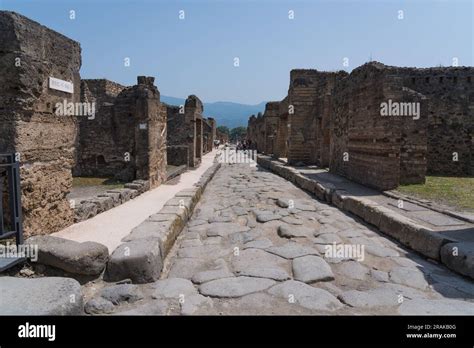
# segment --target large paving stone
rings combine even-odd
[[[333,311],[339,309],[343,306],[339,300],[328,292],[322,289],[316,288],[301,282],[292,280],[288,280],[269,289],[268,293],[278,297],[284,298],[291,303],[291,301],[307,309],[321,311]]]
[[[399,306],[405,299],[426,298],[425,294],[415,289],[395,284],[383,284],[381,287],[364,291],[350,290],[343,293],[339,296],[340,300],[352,307],[365,308]]]
[[[192,280],[195,283],[199,284],[221,278],[233,277],[235,275],[231,272],[230,272],[224,259],[219,259],[215,261],[215,268],[210,270],[199,272],[193,275]]]
[[[280,225],[278,228],[278,235],[281,237],[287,238],[302,237],[312,237],[314,232],[314,230],[310,228],[302,226],[286,225]]]
[[[83,314],[83,298],[80,284],[75,280],[71,278],[56,277],[34,278],[27,279],[23,278],[7,277],[0,277],[0,315],[79,315]]]
[[[117,312],[113,315],[135,316],[152,315],[170,315],[170,308],[171,302],[165,299],[158,299],[156,300],[148,301],[145,303],[132,309],[126,310],[127,311]]]
[[[105,268],[109,255],[108,248],[101,244],[94,242],[85,242],[81,243],[57,237],[49,236],[36,236],[28,239],[26,243],[38,246],[38,263],[55,267],[73,274],[90,275],[99,275]]]
[[[289,216],[286,216],[282,218],[281,221],[287,223],[287,224],[296,225],[301,225],[303,224],[303,220],[301,219]]]
[[[345,277],[357,280],[362,280],[366,279],[367,275],[368,275],[370,270],[359,262],[353,261],[347,261],[349,262],[344,262],[336,266],[339,273]]]
[[[100,293],[101,297],[111,302],[115,305],[117,305],[123,302],[127,302],[132,303],[142,299],[144,297],[141,291],[138,286],[131,284],[120,284],[104,288]]]
[[[459,273],[474,279],[474,243],[464,242],[462,243],[449,243],[445,245],[441,249],[440,254],[442,263],[446,265],[449,268]]]
[[[319,255],[319,252],[315,249],[308,246],[302,245],[299,243],[293,242],[289,242],[281,246],[276,246],[266,249],[267,252],[283,257],[287,259],[291,259],[303,256],[310,255]]]
[[[309,255],[293,259],[293,269],[294,279],[307,283],[311,283],[321,281],[328,281],[334,279],[334,275],[328,263],[322,258],[318,256]]]
[[[277,267],[284,268],[289,264],[287,260],[276,255],[272,254],[260,249],[255,249],[251,248],[240,251],[239,255],[237,256],[234,255],[232,259],[232,268],[235,272],[239,273],[251,268],[258,266],[258,267],[271,268]]]
[[[392,282],[412,287],[417,288],[423,290],[427,288],[429,284],[425,277],[423,272],[415,268],[405,267],[396,267],[389,272],[389,278]]]
[[[405,315],[470,315],[470,316],[474,315],[474,303],[452,299],[437,299],[433,300],[423,299],[418,299],[414,300],[405,300],[398,309],[398,313]]]
[[[159,280],[153,284],[154,291],[152,297],[156,299],[163,298],[168,298],[179,299],[181,295],[185,297],[192,295],[197,294],[197,290],[191,281],[187,279],[179,278],[166,278],[168,279]]]
[[[275,220],[278,220],[282,218],[282,216],[278,214],[275,214],[271,212],[261,212],[256,215],[256,218],[257,222],[263,223]]]
[[[116,308],[114,304],[112,302],[101,297],[97,297],[90,300],[86,303],[84,307],[84,311],[89,314],[110,314],[114,312]]]
[[[233,251],[230,248],[226,249],[222,248],[217,245],[203,245],[201,246],[189,247],[181,248],[178,252],[178,256],[182,258],[199,258],[204,259],[215,258],[219,258],[228,255]]]
[[[199,290],[201,294],[213,297],[226,298],[240,297],[248,294],[265,290],[275,284],[275,281],[269,279],[241,276],[243,277],[228,278],[218,279],[200,285]]]
[[[262,249],[266,249],[272,246],[273,244],[270,240],[266,238],[262,238],[262,239],[250,241],[244,244],[244,249],[253,248]]]
[[[185,258],[176,258],[172,264],[169,271],[168,276],[170,278],[179,278],[192,279],[193,275],[208,268],[206,265],[208,261],[207,259]]]
[[[196,295],[191,295],[184,298],[181,304],[181,315],[191,315],[196,314],[200,310],[207,310],[213,307],[213,302],[211,298],[203,296],[199,294],[194,294]]]
[[[246,226],[241,226],[240,224],[234,223],[214,223],[210,225],[210,226],[207,230],[207,236],[210,237],[216,236],[220,236],[224,237],[230,234],[238,232],[244,232],[249,230],[250,228]]]
[[[147,283],[156,281],[160,276],[163,264],[160,247],[160,243],[159,239],[153,238],[141,239],[128,242],[121,245],[113,252],[107,265],[106,272],[104,276],[106,280],[113,281],[118,281],[126,279],[130,279],[135,283]]]
[[[326,245],[335,243],[338,244],[342,243],[342,241],[336,234],[330,233],[322,233],[324,234],[320,234],[315,238],[314,239],[314,243],[317,244]]]
[[[281,281],[290,279],[288,272],[284,269],[280,267],[266,267],[254,266],[244,270],[239,273],[240,276],[247,276],[261,278],[266,278]]]

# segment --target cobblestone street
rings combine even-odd
[[[224,164],[209,184],[191,219],[181,234],[167,258],[161,279],[153,284],[141,285],[143,300],[127,305],[120,314],[369,314],[474,314],[474,286],[472,282],[408,250],[352,217],[325,203],[320,202],[281,177],[249,164]]]

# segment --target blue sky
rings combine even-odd
[[[353,1],[223,0],[181,1],[155,0],[0,0],[0,8],[18,12],[81,43],[82,51],[81,77],[86,78],[105,78],[127,85],[135,84],[137,75],[156,76],[156,84],[163,95],[179,97],[195,94],[206,102],[229,101],[256,104],[262,101],[280,100],[287,94],[290,70],[294,68],[314,68],[320,70],[350,70],[372,59],[391,65],[425,67],[452,64],[453,57],[457,57],[460,65],[474,65],[473,37],[474,19],[472,0],[427,1],[419,0],[398,1],[368,0]],[[185,10],[185,20],[179,20],[179,10]],[[125,57],[130,57],[130,67],[123,66]],[[234,67],[234,57],[240,58],[240,67]],[[349,67],[342,66],[344,57],[349,58]],[[75,10],[76,19],[70,20],[70,10]],[[287,13],[294,10],[294,19],[290,20]],[[404,18],[398,19],[400,9]]]

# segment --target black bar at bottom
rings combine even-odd
[[[440,344],[452,346],[473,346],[474,317],[448,316],[405,316],[380,316],[376,317],[360,316],[292,316],[288,317],[274,316],[225,316],[155,317],[85,316],[81,317],[0,317],[0,347],[7,348],[11,345],[50,344],[84,344],[89,343],[105,345],[129,344],[134,347],[145,343],[174,344],[224,344],[234,343],[263,345],[268,344],[310,344],[314,346],[322,344],[375,344],[382,346],[393,344],[435,346]],[[55,341],[50,343],[46,338],[18,338],[19,326],[27,324],[32,325],[55,325]],[[444,336],[437,338],[435,334]]]

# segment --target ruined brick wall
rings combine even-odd
[[[210,128],[210,133],[209,131],[207,142],[208,140],[208,146],[210,150],[211,152],[214,146],[214,142],[216,139],[216,134],[217,124],[215,119],[210,117],[208,117],[207,120],[207,122]]]
[[[116,98],[113,110],[114,121],[117,126],[114,130],[115,144],[117,154],[125,153],[129,155],[129,160],[124,162],[124,168],[115,175],[123,181],[131,181],[135,179],[150,180],[150,187],[155,187],[166,180],[166,165],[167,161],[166,154],[166,127],[167,109],[165,105],[161,104],[159,91],[154,84],[154,78],[150,77],[139,76],[137,85],[125,88]]]
[[[288,97],[285,97],[279,104],[276,136],[274,152],[275,157],[280,158],[286,158],[287,154],[288,142],[288,124],[289,120],[288,119]]]
[[[274,148],[276,141],[276,137],[279,108],[279,102],[268,102],[265,107],[265,111],[263,116],[264,128],[264,133],[265,131],[263,142],[264,140],[264,152],[270,155],[274,154]]]
[[[379,63],[368,63],[352,71],[350,75],[339,82],[334,90],[333,101],[330,155],[330,170],[363,184],[383,190],[396,188],[400,183],[407,183],[424,182],[424,177],[426,170],[426,123],[423,119],[415,120],[411,117],[399,116],[381,116],[381,104],[390,100],[401,102],[420,102],[423,113],[426,103],[422,103],[423,96],[413,91],[404,89],[400,79],[394,76],[392,72]]]
[[[203,154],[205,154],[213,150],[213,132],[212,121],[208,121],[210,120],[208,119],[203,118]]]
[[[440,175],[474,175],[474,67],[441,67],[421,69],[415,68],[400,68],[390,67],[402,80],[404,86],[422,94],[427,97],[427,112],[421,117],[427,117],[428,126],[427,133],[428,138],[427,169],[429,174]],[[458,154],[456,162],[455,158],[454,153]]]
[[[74,116],[57,115],[55,107],[57,103],[70,102],[80,102],[80,83],[81,49],[78,43],[23,16],[12,12],[0,11],[0,90],[0,152],[16,152],[20,155],[21,169],[21,188],[25,235],[48,234],[57,231],[73,223],[73,212],[66,197],[72,186],[72,169],[74,161],[74,146],[76,134],[76,121]],[[73,94],[49,88],[49,77],[71,82],[74,87]]]
[[[265,151],[265,126],[264,119],[263,115],[259,114],[256,119],[255,124],[255,131],[256,147],[258,152],[264,153]]]
[[[250,142],[250,146],[252,149],[256,149],[256,119],[255,115],[251,115],[251,116],[248,121],[246,134],[247,138],[247,142],[248,140]]]
[[[202,121],[203,105],[198,97],[192,95],[187,98],[184,106],[178,106],[166,105],[167,111],[167,123],[168,133],[167,140],[169,145],[184,145],[188,146],[188,161],[187,165],[191,167],[195,167],[199,165],[202,157],[204,147],[207,151],[208,143],[203,144],[203,128]],[[173,151],[169,153],[171,156],[178,155],[178,158],[171,158],[171,163],[179,163],[183,158],[183,154]],[[212,128],[207,127],[206,131],[211,133],[212,138]],[[210,137],[206,135],[206,140]]]
[[[167,148],[167,164],[176,166],[185,165],[187,166],[189,162],[189,147],[186,145],[168,145]]]
[[[126,159],[125,153],[118,153],[116,149],[116,128],[122,126],[116,124],[113,116],[113,112],[115,100],[118,94],[126,87],[111,81],[103,79],[87,79],[81,81],[81,102],[95,103],[95,115],[88,117],[78,117],[79,128],[76,146],[76,164],[73,173],[76,176],[93,176],[106,177],[113,176],[122,170],[125,166],[124,162]]]
[[[203,130],[202,121],[203,105],[201,101],[198,97],[194,95],[190,95],[186,100],[185,105],[185,121],[188,126],[186,127],[190,158],[189,167],[195,167],[199,165],[201,161],[203,153]]]
[[[321,157],[321,145],[323,134],[322,125],[324,112],[328,110],[327,105],[327,95],[330,94],[335,85],[335,81],[340,79],[346,74],[343,72],[322,72],[311,69],[296,69],[291,71],[290,76],[290,85],[288,93],[288,102],[294,112],[289,114],[289,132],[288,163],[293,164],[300,162],[307,164],[314,164],[319,162]],[[326,124],[329,115],[324,118]]]
[[[169,165],[184,165],[189,166],[190,157],[188,144],[190,140],[188,139],[189,135],[189,130],[185,120],[184,107],[164,104],[167,109],[167,160]]]

